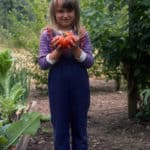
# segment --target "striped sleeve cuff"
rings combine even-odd
[[[52,65],[56,63],[56,60],[52,59],[50,59],[49,55],[50,55],[49,53],[46,57],[47,62]]]
[[[79,58],[75,58],[80,62],[82,62],[86,59],[87,55],[82,49],[81,54]]]

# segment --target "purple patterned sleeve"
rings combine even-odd
[[[82,50],[87,54],[86,57],[86,59],[82,62],[81,62],[86,68],[90,68],[93,64],[94,62],[94,58],[92,54],[92,47],[90,39],[88,34],[87,31],[83,37],[82,37],[81,41],[81,45],[80,45]]]
[[[50,40],[47,32],[45,31],[43,32],[42,33],[40,39],[39,52],[39,56],[38,61],[41,68],[41,69],[45,70],[50,68],[53,65],[48,62],[47,63],[46,57],[52,50],[52,49],[49,44],[50,42]],[[91,67],[93,65],[94,61],[94,59],[92,53],[92,47],[90,39],[88,34],[87,31],[81,39],[81,42],[80,47],[86,54],[86,59],[82,62],[81,63],[87,68]]]
[[[51,66],[51,64],[47,62],[46,57],[50,52],[51,50],[49,44],[50,40],[49,42],[49,38],[46,31],[45,31],[43,32],[42,33],[40,39],[39,52],[39,56],[38,61],[41,68],[41,69],[45,70],[50,68]]]

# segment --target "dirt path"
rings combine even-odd
[[[150,150],[150,124],[145,124],[141,125],[129,120],[127,116],[127,101],[126,92],[121,91],[117,92],[114,91],[114,83],[115,82],[111,81],[107,83],[103,81],[99,80],[90,80],[91,86],[91,104],[88,116],[88,122],[89,144],[89,150]],[[48,122],[42,123],[41,127],[35,137],[31,139],[27,150],[53,150],[53,141],[51,124]],[[34,91],[31,95],[32,100],[37,100],[38,104],[38,111],[44,114],[49,114],[48,100],[47,96],[40,93]]]

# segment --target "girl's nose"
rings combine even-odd
[[[68,13],[66,11],[63,16],[66,17],[68,17]]]

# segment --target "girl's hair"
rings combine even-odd
[[[75,12],[75,19],[73,25],[73,30],[75,30],[78,34],[80,27],[80,12],[79,1],[77,0],[63,0],[63,4],[62,7],[69,10],[70,11],[74,10]],[[53,28],[55,28],[57,25],[56,18],[55,14],[58,1],[59,0],[51,0],[49,10],[49,15],[52,27]]]

